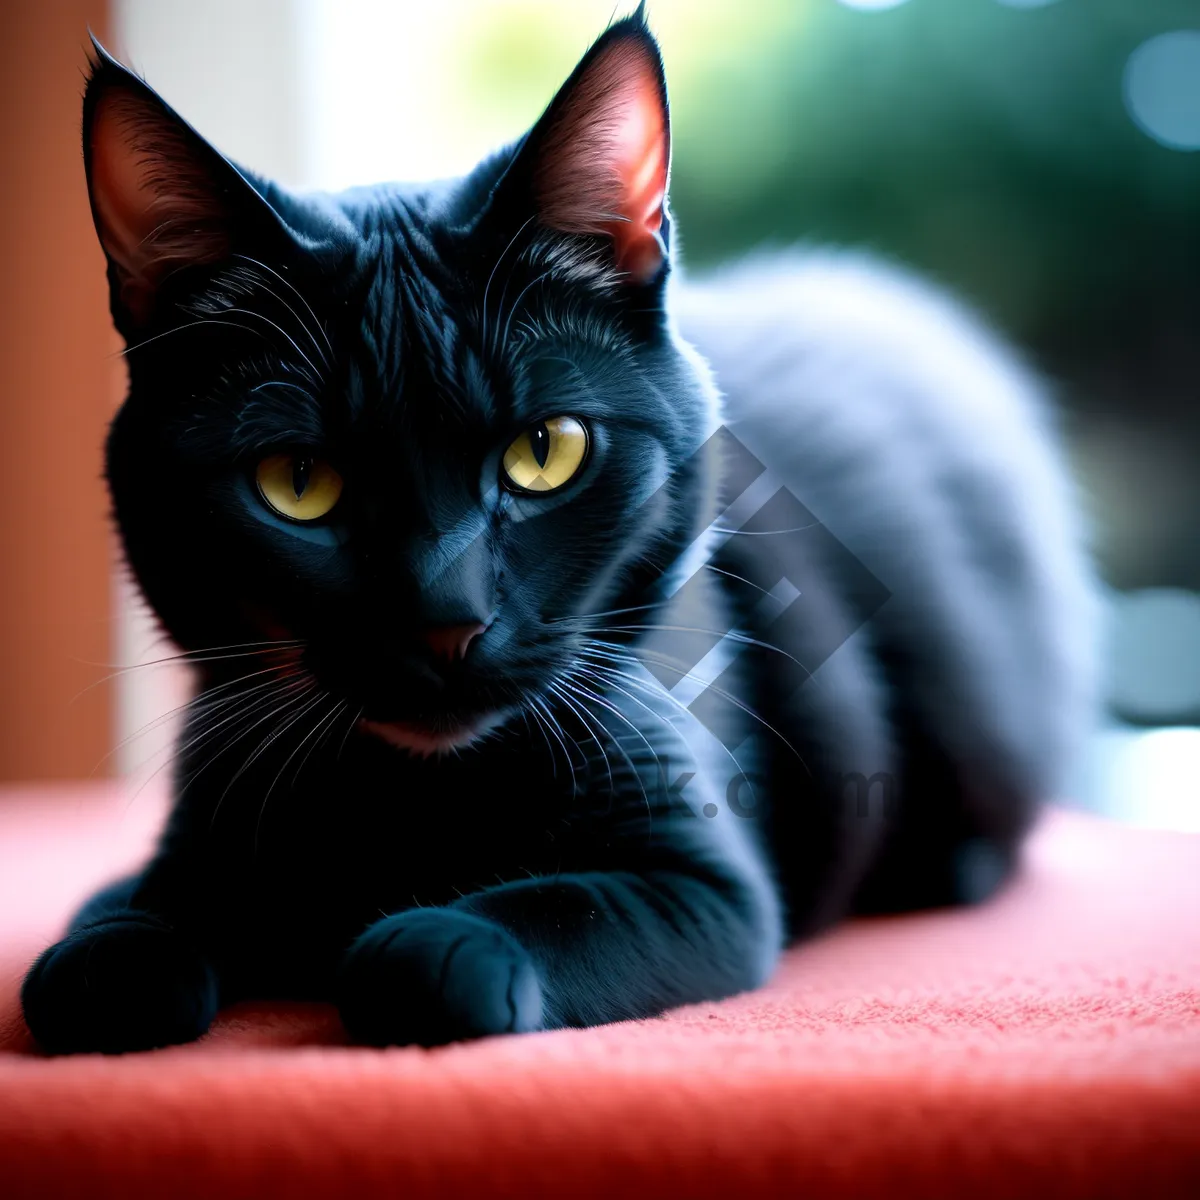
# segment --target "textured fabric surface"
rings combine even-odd
[[[192,1046],[120,1058],[43,1059],[33,1052],[16,1005],[20,974],[88,890],[143,854],[163,811],[158,797],[95,787],[0,793],[0,1196],[191,1197],[335,1196],[557,1196],[1054,1197],[1200,1196],[1200,837],[1135,831],[1064,812],[1049,813],[1032,842],[1021,877],[984,909],[859,921],[789,953],[773,982],[759,992],[638,1023],[496,1040],[438,1050],[366,1050],[344,1046],[335,1013],[320,1006],[243,1006],[225,1012],[208,1038]]]

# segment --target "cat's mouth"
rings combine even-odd
[[[464,720],[448,717],[440,718],[436,721],[379,721],[360,719],[358,727],[396,747],[422,757],[446,754],[466,747],[503,722],[503,713],[484,713]]]

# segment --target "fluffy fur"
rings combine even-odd
[[[108,439],[107,474],[129,563],[164,627],[197,668],[198,687],[176,755],[175,809],[152,862],[94,898],[27,975],[22,998],[32,1032],[48,1052],[135,1050],[199,1037],[220,1005],[246,996],[333,999],[353,1037],[366,1042],[436,1044],[468,1037],[611,1021],[755,987],[769,976],[782,946],[852,912],[982,900],[1008,874],[1039,801],[1059,787],[1091,714],[1091,582],[1068,485],[1035,381],[1007,349],[956,305],[899,271],[851,255],[775,253],[690,283],[671,260],[666,93],[657,49],[640,10],[602,35],[533,131],[458,182],[299,197],[231,166],[100,48],[85,99],[84,140],[94,215],[108,259],[114,321],[129,344],[130,392]],[[590,452],[578,474],[553,494],[516,494],[500,477],[503,451],[530,424],[566,413],[586,422]],[[274,514],[253,487],[256,463],[280,451],[323,457],[344,477],[344,493],[326,518],[301,525]],[[486,625],[460,660],[429,655],[429,630]],[[171,268],[136,251],[166,228]]]

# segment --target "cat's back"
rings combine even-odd
[[[977,762],[979,741],[1001,751],[1033,789],[1056,789],[1091,716],[1096,605],[1076,501],[1045,398],[1035,376],[978,318],[934,287],[901,270],[854,253],[789,251],[755,256],[719,273],[676,284],[674,312],[680,332],[711,366],[724,401],[724,425],[762,461],[774,485],[786,487],[891,593],[867,632],[873,646],[893,664],[891,682],[919,725],[933,727],[950,754]],[[746,538],[744,552],[768,552]]]

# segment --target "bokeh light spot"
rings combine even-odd
[[[882,10],[892,8],[906,2],[906,0],[838,0],[846,7],[862,10]]]
[[[1200,712],[1200,595],[1177,589],[1148,589],[1121,596],[1115,605],[1110,668],[1111,699],[1119,712],[1131,719],[1155,723],[1194,719]]]
[[[1104,814],[1145,827],[1200,833],[1200,727],[1177,727],[1141,732],[1122,731],[1101,740],[1099,795],[1094,796]]]
[[[1131,55],[1125,68],[1123,84],[1126,108],[1136,125],[1157,142],[1169,148],[1183,150],[1200,150],[1200,29],[1175,31],[1159,35],[1141,44]]]

